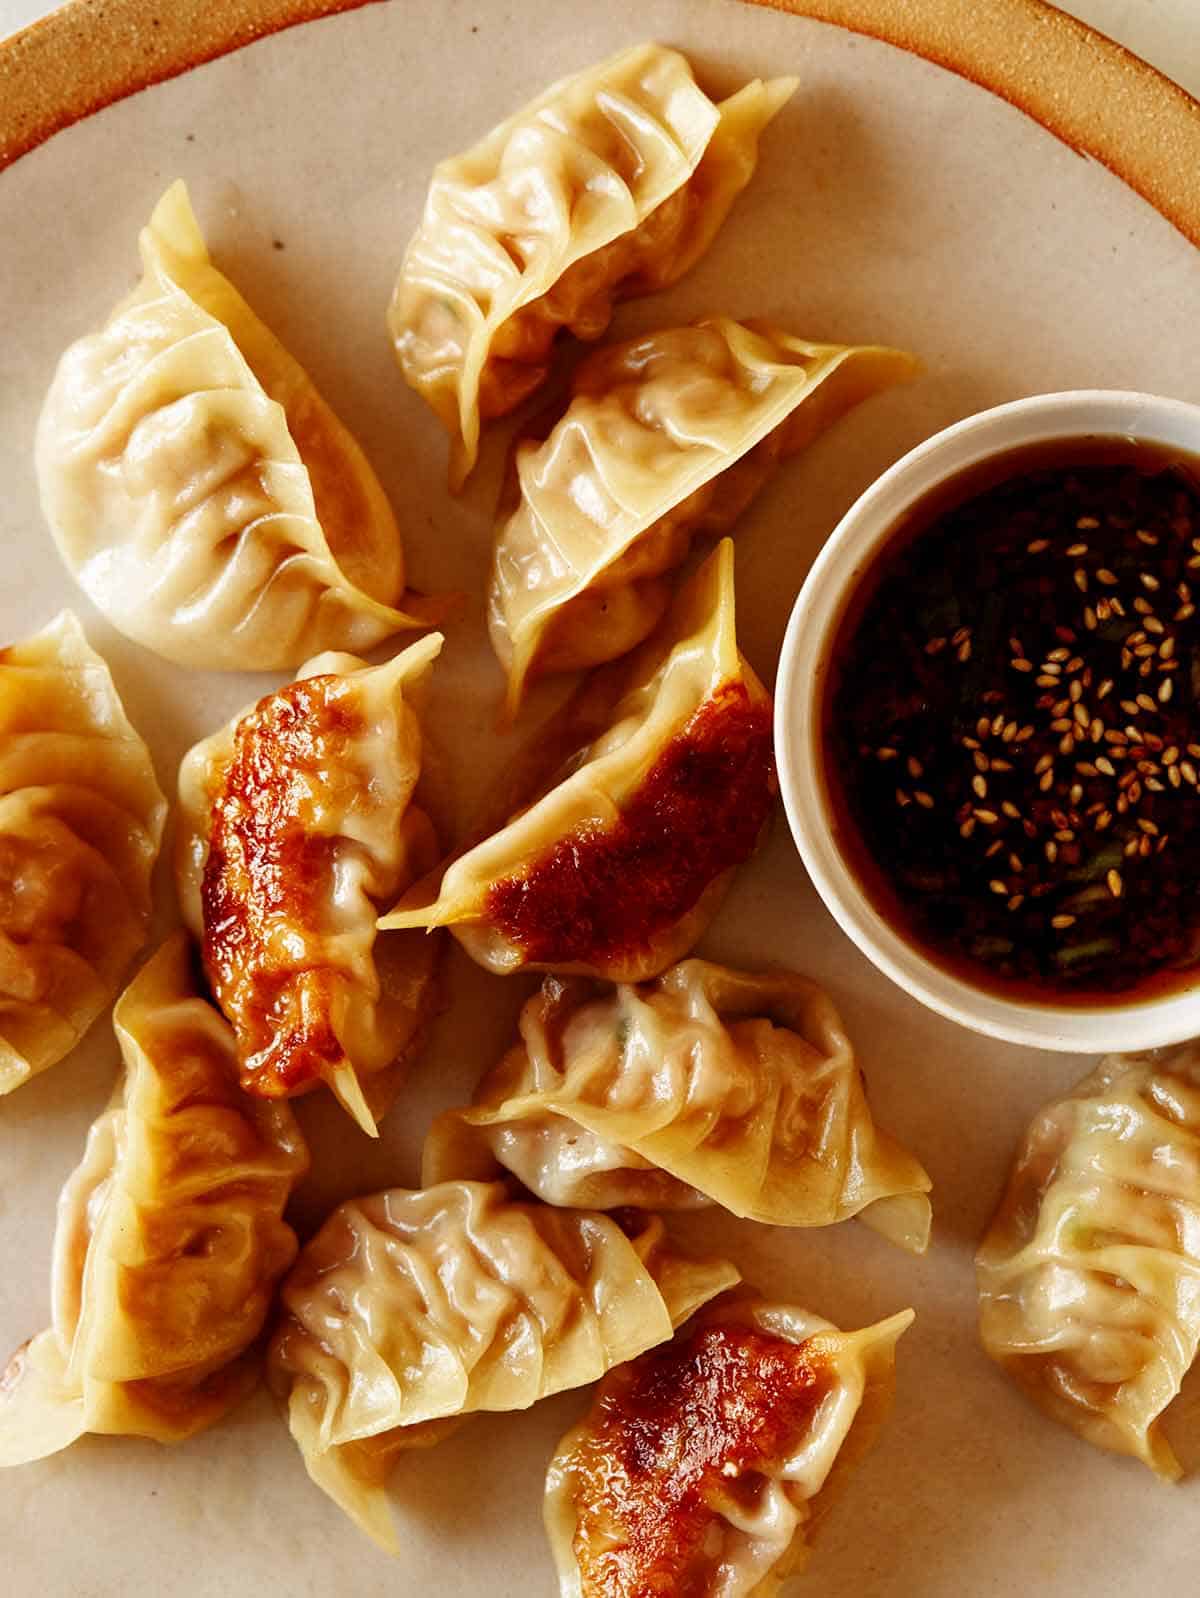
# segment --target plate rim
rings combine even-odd
[[[1043,0],[873,0],[741,0],[873,37],[933,62],[1012,104],[1083,156],[1095,158],[1146,200],[1193,243],[1200,246],[1200,101],[1127,48]],[[115,102],[284,30],[385,0],[211,0],[201,9],[152,0],[70,0],[60,8],[0,43],[0,172],[60,132]]]

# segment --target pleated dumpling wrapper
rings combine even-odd
[[[704,1309],[668,1343],[607,1374],[585,1419],[564,1437],[548,1469],[544,1516],[563,1598],[623,1598],[686,1593],[689,1598],[770,1598],[808,1559],[814,1536],[853,1467],[871,1447],[892,1403],[896,1343],[915,1317],[908,1310],[860,1331],[844,1333],[805,1310],[736,1294]]]
[[[1155,1054],[1109,1057],[1069,1094],[1038,1111],[1019,1150],[1008,1186],[977,1256],[982,1346],[1045,1413],[1097,1447],[1136,1457],[1168,1481],[1178,1479],[1182,1469],[1159,1424],[1200,1349],[1200,1044]]]
[[[447,925],[473,959],[498,975],[533,967],[624,981],[647,980],[687,953],[706,929],[736,868],[751,856],[772,810],[776,791],[771,699],[736,647],[732,541],[724,541],[678,596],[661,630],[627,661],[608,668],[585,687],[570,725],[586,729],[557,778],[501,829],[457,858],[444,873],[438,898],[432,905],[400,905],[380,922],[385,928]]]
[[[607,1209],[624,1205],[676,1208],[711,1202],[758,1222],[805,1227],[833,1224],[855,1216],[912,1252],[924,1252],[930,1232],[929,1176],[917,1160],[875,1126],[855,1054],[832,1001],[821,988],[792,972],[743,973],[695,959],[676,965],[650,984],[602,989],[587,981],[549,977],[521,1013],[521,1040],[482,1081],[470,1108],[448,1111],[434,1122],[425,1145],[423,1181],[432,1183],[454,1177],[488,1179],[507,1170],[545,1202]]]
[[[6,1094],[65,1056],[115,997],[133,959],[145,943],[151,909],[151,878],[168,812],[145,743],[130,724],[104,661],[91,649],[75,616],[66,610],[38,634],[0,651],[0,1095]]]
[[[582,339],[597,339],[610,323],[614,301],[663,289],[681,277],[706,251],[756,167],[759,135],[794,92],[797,79],[754,80],[718,105],[701,90],[682,54],[648,42],[558,82],[463,154],[446,159],[435,170],[420,226],[409,246],[393,296],[387,323],[405,379],[433,408],[452,437],[451,484],[457,489],[476,463],[481,422],[509,412],[544,382],[555,338],[562,328]]]
[[[395,1189],[341,1205],[305,1249],[281,1290],[284,1313],[269,1354],[269,1379],[287,1405],[289,1423],[312,1479],[373,1539],[390,1552],[398,1548],[383,1484],[399,1453],[436,1442],[472,1412],[521,1410],[552,1394],[594,1381],[614,1366],[665,1340],[693,1311],[739,1281],[737,1269],[727,1261],[690,1259],[667,1244],[661,1219],[643,1214],[623,1218],[512,1201],[504,1184],[450,1183],[419,1191]]]
[[[650,635],[671,602],[673,574],[696,536],[724,532],[740,517],[784,457],[797,453],[863,398],[916,374],[915,358],[887,348],[813,344],[764,323],[713,318],[601,348],[575,370],[565,411],[542,441],[522,441],[515,453],[516,506],[498,528],[489,598],[489,625],[493,646],[508,675],[507,710],[516,713],[527,679],[545,672],[570,671],[618,658]]]
[[[323,649],[366,650],[401,629],[425,625],[437,607],[416,600],[397,610],[405,583],[401,542],[393,511],[363,453],[307,376],[211,261],[182,181],[165,192],[140,238],[143,279],[99,332],[76,341],[61,359],[38,424],[36,460],[43,507],[64,560],[93,602],[121,632],[164,657],[190,667],[240,670],[287,669]]]
[[[187,938],[177,933],[146,964],[116,1005],[113,1020],[126,1069],[113,1104],[91,1128],[84,1158],[65,1186],[59,1205],[53,1268],[53,1325],[17,1352],[0,1382],[0,1465],[16,1465],[53,1455],[89,1431],[178,1442],[220,1419],[254,1385],[259,1367],[251,1348],[263,1329],[278,1280],[296,1257],[296,1236],[281,1217],[290,1192],[307,1170],[308,1156],[289,1106],[250,1099],[238,1089],[233,1034],[214,1008],[197,994]]]
[[[398,1093],[406,1065],[432,1015],[438,945],[415,934],[378,934],[378,911],[438,861],[437,841],[427,814],[412,801],[421,768],[422,739],[413,698],[443,644],[440,634],[429,634],[387,663],[373,668],[351,655],[323,654],[307,664],[296,681],[272,693],[191,750],[181,764],[178,886],[185,920],[200,942],[209,986],[236,1034],[242,1087],[258,1096],[292,1096],[325,1084],[370,1136]]]

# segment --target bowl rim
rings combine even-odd
[[[936,487],[974,466],[1025,445],[1072,439],[1122,437],[1200,456],[1200,404],[1137,391],[1084,389],[1033,395],[977,412],[935,433],[901,457],[864,491],[829,534],[793,604],[780,652],[775,695],[775,741],[781,793],[791,833],[806,870],[823,903],[858,949],[898,986],[941,1016],[999,1040],[1061,1051],[1139,1050],[1181,1042],[1200,1033],[1200,975],[1195,989],[1113,1004],[1066,1005],[1012,997],[975,985],[939,965],[886,921],[865,893],[838,846],[821,767],[822,707],[833,636],[849,597],[907,511]]]

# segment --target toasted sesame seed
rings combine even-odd
[[[1147,858],[1150,854],[1154,846],[1151,836],[1143,836],[1140,842],[1140,854],[1142,858]]]
[[[1086,571],[1082,568],[1076,568],[1073,574],[1073,579],[1077,588],[1081,592],[1086,593],[1088,589],[1088,580]]]
[[[976,820],[972,817],[970,817],[959,826],[959,834],[964,839],[969,839],[973,834],[976,828]]]
[[[1011,912],[1015,911],[1020,908],[1024,901],[1024,895],[1018,893],[1011,896],[1007,903],[1007,910]]]
[[[1132,857],[1138,854],[1140,849],[1140,839],[1136,836],[1129,839],[1125,844],[1123,848],[1123,853],[1126,858]]]
[[[1050,864],[1056,861],[1058,853],[1058,844],[1053,840],[1047,840],[1044,846],[1045,857]]]
[[[1076,714],[1078,717],[1079,703],[1082,697],[1082,684],[1077,680],[1071,682],[1069,688],[1069,699],[1076,707]]]
[[[996,812],[989,809],[976,807],[973,812],[975,819],[985,825],[995,825],[999,818]]]
[[[976,750],[973,755],[973,760],[976,770],[982,773],[986,773],[990,768],[990,761],[988,756],[980,750]]]
[[[1069,717],[1062,716],[1056,718],[1050,722],[1050,730],[1059,733],[1068,732],[1074,724],[1073,719]]]
[[[1157,591],[1161,586],[1158,578],[1147,572],[1144,571],[1139,573],[1139,578],[1143,585],[1148,591],[1153,592]]]
[[[1072,558],[1082,556],[1088,552],[1088,544],[1085,542],[1077,542],[1068,547],[1065,552],[1067,557]]]
[[[1069,843],[1074,841],[1075,835],[1074,830],[1068,827],[1059,829],[1054,835],[1056,840],[1061,843]]]
[[[1070,652],[1066,647],[1058,647],[1047,654],[1046,658],[1047,662],[1056,664],[1064,662],[1068,660]],[[1049,669],[1049,663],[1046,668]]]
[[[1089,515],[1085,515],[1077,519],[1075,525],[1078,530],[1091,530],[1099,527],[1100,523],[1096,518]]]
[[[947,641],[945,637],[940,636],[929,639],[924,646],[925,653],[930,656],[934,656],[941,652],[945,647]]]
[[[1020,819],[1020,812],[1018,808],[1012,801],[1004,800],[1001,805],[1001,809],[1004,814],[1011,819]]]
[[[1036,775],[1040,775],[1051,768],[1053,764],[1053,758],[1048,752],[1039,757],[1034,769]]]
[[[989,718],[982,717],[977,721],[975,729],[977,736],[981,739],[987,738],[990,734],[991,723]]]
[[[1151,836],[1158,836],[1159,829],[1153,821],[1146,818],[1138,818],[1137,824],[1141,831]]]
[[[1153,547],[1158,544],[1158,536],[1149,531],[1144,529],[1137,529],[1136,536],[1140,542],[1148,546]]]
[[[1112,613],[1119,617],[1124,618],[1126,614],[1123,604],[1118,597],[1112,596],[1109,602]]]
[[[997,839],[989,845],[985,851],[985,858],[993,858],[1003,847],[1003,840]]]
[[[1163,622],[1156,617],[1152,616],[1147,616],[1145,623],[1146,631],[1155,635],[1159,635],[1163,634],[1165,630]]]
[[[1086,628],[1090,631],[1095,631],[1097,624],[1097,618],[1096,611],[1089,605],[1084,608],[1084,623]]]
[[[1058,677],[1044,673],[1038,675],[1035,679],[1037,686],[1045,688],[1055,688],[1059,686]]]
[[[906,765],[910,776],[915,779],[919,779],[923,774],[923,767],[919,759],[915,756],[910,756],[907,760]]]
[[[1002,714],[998,714],[993,719],[990,725],[990,730],[993,737],[999,736],[1005,724],[1005,716]]]
[[[1008,885],[1000,879],[991,879],[989,882],[989,887],[992,892],[1000,895],[1007,896],[1009,892]]]
[[[1033,663],[1027,659],[1022,657],[1016,657],[1009,662],[1012,669],[1023,673],[1027,673],[1031,672],[1035,669]]]
[[[1089,779],[1096,777],[1099,773],[1099,768],[1094,763],[1080,761],[1076,765],[1076,770],[1079,775]]]
[[[1172,636],[1164,639],[1162,643],[1159,647],[1159,655],[1162,660],[1168,660],[1173,656],[1175,648],[1175,638]]]
[[[1027,553],[1032,554],[1040,553],[1046,550],[1049,546],[1049,540],[1044,538],[1032,540],[1027,546]]]
[[[980,747],[979,742],[975,739],[969,736],[963,736],[960,740],[963,747],[974,751]]]
[[[976,774],[972,779],[971,785],[973,790],[979,798],[986,798],[987,794],[987,784],[986,780],[982,774]]]
[[[957,659],[959,663],[965,663],[970,659],[972,648],[969,638],[959,646],[957,652]]]
[[[1102,741],[1104,725],[1101,719],[1098,716],[1093,718],[1088,729],[1090,740],[1094,743],[1098,743]]]
[[[1195,768],[1190,761],[1185,760],[1180,763],[1179,769],[1184,780],[1190,785],[1195,786],[1198,780],[1197,773]]]
[[[1137,707],[1151,712],[1155,712],[1157,708],[1155,702],[1147,693],[1142,692],[1137,695],[1136,702]]]
[[[950,636],[950,641],[953,645],[957,646],[970,637],[972,630],[969,626],[961,626]]]
[[[1004,743],[1011,743],[1016,738],[1019,730],[1017,721],[1013,720],[1006,723],[1001,736]]]
[[[1077,701],[1074,705],[1074,722],[1084,731],[1089,730],[1090,726],[1089,713],[1087,707]]]
[[[1116,770],[1111,761],[1105,756],[1099,756],[1095,762],[1095,769],[1103,775],[1112,776],[1116,776]]]
[[[1077,806],[1082,800],[1083,794],[1083,790],[1080,784],[1076,783],[1071,786],[1069,792],[1069,798],[1070,802],[1073,806]]]
[[[1002,758],[993,758],[991,763],[992,771],[1002,773],[1011,771],[1013,767],[1011,762]]]
[[[875,752],[878,759],[882,761],[887,761],[897,757],[898,752],[894,747],[886,746],[880,746]]]
[[[1167,677],[1160,685],[1157,694],[1158,700],[1162,703],[1166,703],[1171,699],[1173,692],[1173,678]]]
[[[1110,892],[1114,898],[1119,898],[1123,890],[1123,882],[1120,874],[1115,868],[1108,871],[1106,881]]]
[[[932,809],[934,805],[933,797],[926,791],[922,790],[915,790],[913,796],[918,804],[925,809]]]
[[[1070,914],[1058,914],[1051,918],[1051,926],[1057,930],[1064,930],[1075,924],[1076,917]]]
[[[1099,568],[1096,574],[1098,581],[1107,586],[1114,586],[1119,582],[1114,573],[1109,568]]]
[[[1010,869],[1015,873],[1021,873],[1024,869],[1023,863],[1018,855],[1014,852],[1010,852],[1008,856],[1008,861]]]
[[[1111,811],[1103,809],[1096,818],[1094,824],[1095,831],[1101,831],[1106,830],[1111,823],[1113,818]]]
[[[1067,732],[1060,740],[1058,747],[1059,753],[1063,755],[1068,756],[1074,752],[1075,746],[1075,740],[1071,733]]]
[[[1171,787],[1178,789],[1181,785],[1181,776],[1179,767],[1172,766],[1167,769],[1167,776]]]
[[[1195,606],[1190,603],[1183,603],[1176,612],[1174,619],[1181,622],[1188,620],[1195,614]]]

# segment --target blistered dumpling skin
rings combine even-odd
[[[608,1215],[514,1202],[503,1184],[449,1183],[421,1191],[393,1190],[341,1205],[305,1249],[282,1289],[284,1315],[268,1356],[271,1385],[287,1402],[289,1423],[311,1476],[369,1536],[390,1552],[398,1548],[382,1483],[398,1453],[436,1441],[472,1411],[524,1409],[545,1396],[596,1380],[613,1366],[668,1338],[687,1315],[738,1281],[738,1271],[725,1260],[697,1261],[671,1250],[658,1218],[639,1214],[622,1222]]]
[[[398,1093],[406,1061],[431,1016],[438,943],[414,934],[377,933],[379,910],[437,863],[437,841],[427,815],[411,801],[421,767],[421,731],[411,700],[442,646],[441,634],[430,634],[378,668],[349,655],[325,654],[308,663],[296,681],[266,697],[188,753],[180,770],[182,819],[177,863],[180,897],[186,921],[200,942],[212,992],[236,1032],[242,1085],[249,1092],[270,1097],[299,1094],[325,1083],[369,1135]]]
[[[403,556],[394,514],[363,453],[304,373],[210,260],[182,181],[166,191],[139,239],[144,278],[98,333],[79,339],[62,358],[38,423],[36,458],[43,507],[63,559],[95,605],[126,635],[168,659],[197,668],[245,670],[285,669],[324,649],[366,650],[401,629],[427,624],[428,604],[395,609],[404,588]]]
[[[1112,1056],[1065,1097],[1049,1104],[1036,1115],[1018,1152],[1009,1185],[976,1257],[983,1347],[1044,1412],[1095,1446],[1135,1457],[1170,1481],[1182,1470],[1161,1429],[1160,1420],[1200,1350],[1200,1044],[1139,1056]]]
[[[705,252],[756,166],[759,135],[795,90],[797,79],[755,80],[718,105],[696,85],[688,62],[677,52],[649,42],[558,82],[463,154],[443,161],[435,170],[420,226],[408,249],[389,310],[389,329],[405,379],[430,405],[452,436],[451,485],[458,488],[476,462],[481,421],[507,413],[540,386],[548,373],[553,342],[561,329],[588,340],[605,332],[616,300],[665,288],[684,274]]]
[[[447,926],[474,960],[499,975],[530,967],[631,982],[651,978],[687,953],[709,925],[735,868],[751,856],[772,810],[776,791],[770,697],[736,647],[732,542],[723,542],[678,597],[661,631],[639,651],[585,690],[586,721],[593,729],[539,799],[448,866],[435,903],[411,907],[404,901],[381,921],[382,927]]]
[[[91,649],[75,616],[66,610],[37,635],[0,651],[0,1095],[8,1093],[67,1054],[113,999],[131,963],[145,941],[151,908],[151,877],[168,811],[145,744],[130,724],[104,661]]]
[[[913,1252],[924,1252],[930,1231],[929,1178],[919,1162],[874,1126],[854,1052],[829,995],[793,972],[744,973],[689,959],[651,983],[598,990],[594,984],[549,977],[521,1013],[521,1040],[484,1079],[470,1108],[447,1112],[433,1124],[426,1143],[422,1178],[427,1184],[453,1177],[489,1178],[506,1169],[545,1202],[608,1208],[620,1206],[688,1207],[708,1199],[750,1220],[792,1226],[826,1226],[855,1215]]]
[[[498,529],[489,598],[489,625],[493,646],[508,675],[507,710],[516,713],[527,680],[538,674],[592,666],[625,654],[650,634],[671,601],[672,576],[696,535],[722,533],[742,514],[782,459],[799,451],[853,406],[874,392],[915,375],[914,357],[886,348],[812,344],[766,324],[714,318],[599,349],[575,371],[566,410],[543,441],[518,444],[515,461],[518,502]]]
[[[307,1152],[288,1105],[251,1100],[238,1090],[233,1035],[216,1010],[197,994],[186,935],[176,934],[143,968],[115,1007],[114,1023],[126,1071],[112,1106],[92,1126],[83,1160],[62,1191],[54,1249],[52,1326],[18,1351],[0,1383],[0,1465],[19,1465],[59,1451],[85,1432],[136,1435],[174,1443],[215,1422],[253,1386],[258,1370],[250,1351],[266,1320],[277,1281],[296,1257],[296,1238],[281,1216],[290,1192],[308,1168]]]
[[[844,1333],[804,1310],[740,1295],[707,1307],[665,1345],[606,1375],[586,1418],[563,1438],[548,1470],[544,1516],[563,1598],[769,1598],[806,1562],[815,1533],[846,1473],[871,1446],[891,1404],[896,1342],[914,1319],[910,1310],[855,1333]]]

